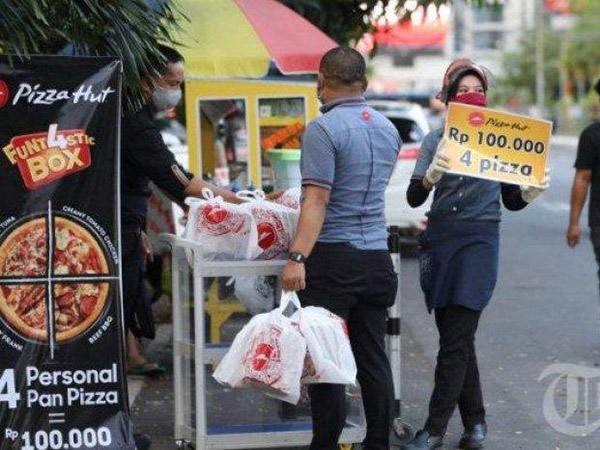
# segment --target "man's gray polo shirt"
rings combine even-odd
[[[397,160],[397,156],[402,144],[397,130],[393,124],[379,112],[368,106],[363,97],[338,99],[321,107],[322,115],[307,126],[303,137],[301,167],[303,186],[312,185],[332,190],[323,227],[317,242],[330,243],[349,243],[361,250],[387,250],[387,233],[385,217],[385,191]]]

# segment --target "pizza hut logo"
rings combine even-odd
[[[282,374],[282,368],[280,344],[280,338],[283,330],[279,327],[273,325],[267,330],[262,332],[256,336],[250,348],[246,361],[245,368],[245,376],[247,379],[268,385],[272,385],[280,379]]]
[[[266,223],[260,223],[257,228],[258,228],[259,241],[258,242],[259,246],[264,250],[268,249],[276,243],[277,239],[277,231],[273,225],[273,224],[264,222]]]
[[[84,129],[57,130],[57,124],[51,124],[48,131],[13,137],[8,145],[3,148],[4,153],[12,165],[17,165],[25,185],[30,190],[35,190],[56,180],[81,171],[90,166],[91,160],[90,148],[95,144],[95,138],[88,135]]]
[[[32,85],[28,83],[20,83],[11,105],[15,105],[21,101],[35,105],[51,105],[57,102],[62,101],[71,100],[74,104],[83,103],[90,103],[101,104],[105,103],[110,95],[117,91],[110,87],[99,90],[95,89],[93,85],[82,84],[74,91],[62,90],[50,88],[46,89],[42,88],[40,84]]]
[[[269,362],[272,358],[275,352],[275,348],[269,344],[264,343],[257,346],[256,352],[252,360],[252,369],[256,371],[263,371],[267,369]]]
[[[289,237],[281,219],[276,212],[260,207],[255,207],[252,211],[257,223],[258,239],[258,245],[263,251],[261,259],[269,260],[275,258],[288,249],[289,245]]]
[[[212,203],[207,205],[199,211],[200,217],[199,216],[198,231],[201,233],[205,233],[214,236],[219,236],[231,233],[238,233],[242,230],[244,223],[244,217],[227,209],[226,206],[219,203]]]
[[[485,121],[485,116],[482,112],[476,111],[477,112],[473,112],[469,115],[468,120],[469,124],[475,127],[479,127],[484,125]]]
[[[2,80],[0,80],[0,108],[4,107],[8,101],[10,96],[10,91],[7,84]]]

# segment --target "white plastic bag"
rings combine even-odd
[[[269,280],[273,277],[250,275],[234,276],[231,280],[234,284],[234,294],[237,299],[240,300],[250,315],[255,315],[273,310],[275,299],[275,285]]]
[[[262,251],[257,246],[257,226],[249,210],[245,207],[225,202],[221,197],[215,197],[212,191],[204,188],[203,193],[205,200],[190,198],[186,199],[186,203],[190,206],[184,237],[201,244],[203,259],[211,261],[251,260],[258,257]]]
[[[300,308],[298,298],[292,293],[284,293],[279,307],[271,312],[255,316],[238,334],[234,340],[229,350],[213,374],[214,379],[220,383],[232,387],[250,386],[259,390],[270,396],[293,404],[297,403],[300,397],[300,384],[306,352],[306,344],[302,336],[291,319],[282,314],[290,302]]]
[[[344,384],[355,384],[357,369],[349,338],[345,321],[325,308],[309,306],[297,311],[292,317],[297,323],[307,345],[307,355],[302,382],[308,384],[321,383]]]
[[[262,260],[266,260],[285,259],[290,245],[295,237],[299,218],[299,210],[295,210],[279,204],[265,200],[265,193],[261,191],[242,191],[237,194],[241,199],[245,199],[248,201],[240,206],[251,214],[256,224],[258,238],[257,242],[259,255],[257,259]]]
[[[288,207],[295,210],[300,210],[300,203],[302,191],[302,187],[291,188],[286,190],[280,197],[275,200],[275,203]]]

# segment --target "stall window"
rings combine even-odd
[[[306,123],[306,99],[302,97],[280,97],[278,98],[261,98],[258,102],[261,156],[262,164],[262,177],[263,189],[269,190],[274,184],[274,175],[267,152],[272,149],[280,149],[299,150],[301,146],[301,139]]]
[[[246,189],[249,185],[249,172],[248,168],[249,154],[249,141],[248,137],[246,100],[242,99],[220,99],[216,100],[199,100],[200,129],[202,156],[202,171],[204,177],[218,185],[238,189]]]

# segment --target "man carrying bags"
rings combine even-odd
[[[366,104],[363,95],[367,85],[364,59],[358,52],[347,47],[338,47],[327,52],[321,61],[317,87],[323,115],[308,125],[303,138],[301,169],[304,195],[296,239],[290,248],[290,259],[285,268],[282,281],[284,289],[298,291],[303,306],[311,305],[324,307],[346,320],[353,351],[357,364],[367,423],[367,435],[363,445],[364,450],[388,450],[392,408],[393,388],[391,371],[385,348],[387,308],[394,303],[397,289],[397,279],[387,247],[387,232],[384,211],[384,195],[402,143],[392,122]],[[317,384],[309,386],[313,423],[312,450],[335,450],[345,423],[345,385]]]

